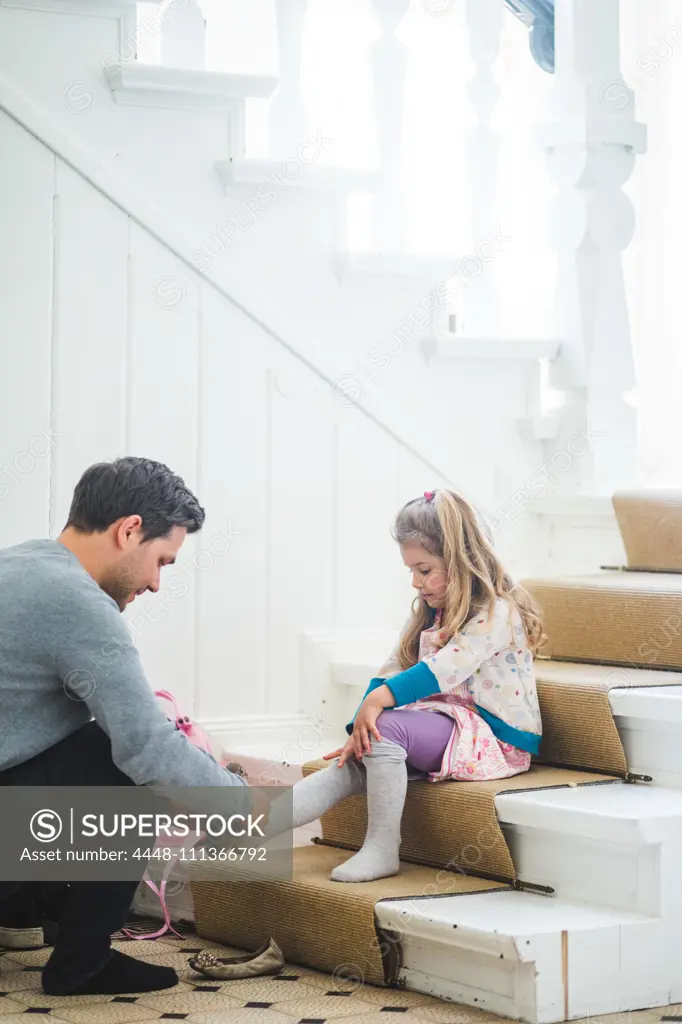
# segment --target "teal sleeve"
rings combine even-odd
[[[371,680],[363,697],[363,700],[372,692],[378,688],[386,683],[386,679],[380,677],[376,677]]]
[[[396,701],[396,706],[402,706],[439,692],[440,688],[435,676],[423,660],[409,669],[387,679],[375,678],[371,680],[363,699],[370,693],[382,685],[387,685],[391,691]],[[353,721],[345,726],[346,732],[350,735],[353,729],[354,716]]]
[[[396,700],[396,706],[402,706],[441,692],[439,684],[435,675],[427,665],[425,661],[420,661],[415,665],[389,679],[384,681],[391,691]]]
[[[387,681],[383,678],[375,677],[370,682],[363,696],[363,700],[374,690],[383,685]],[[344,727],[349,736],[353,730],[353,723],[355,719],[355,714],[353,720]],[[357,716],[357,709],[356,714]]]

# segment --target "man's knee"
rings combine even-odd
[[[68,755],[60,761],[63,768],[63,774],[69,777],[64,779],[65,784],[107,785],[124,786],[134,784],[131,779],[117,767],[113,759],[111,742],[107,734],[95,721],[91,721],[62,742],[68,746]]]

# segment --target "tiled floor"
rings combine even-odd
[[[147,961],[175,967],[181,981],[174,989],[142,996],[49,997],[41,993],[40,970],[49,953],[49,949],[0,953],[0,1024],[26,1020],[26,1015],[39,1014],[41,1021],[77,1024],[128,1024],[151,1020],[186,1020],[200,1024],[316,1024],[328,1021],[337,1024],[386,1024],[392,1020],[401,1024],[490,1024],[501,1019],[483,1012],[410,992],[339,982],[328,975],[293,965],[286,967],[282,975],[245,981],[213,982],[194,973],[187,962],[190,955],[205,947],[218,948],[192,934],[182,939],[164,937],[154,941],[121,942],[114,945]],[[682,1007],[673,1007],[593,1018],[589,1024],[658,1024],[663,1016],[682,1018]]]

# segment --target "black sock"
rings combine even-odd
[[[43,989],[47,994],[58,995],[114,994],[129,993],[143,993],[170,988],[179,983],[176,971],[172,968],[149,964],[133,957],[128,956],[116,950],[112,950],[110,959],[100,971],[85,982],[64,989],[60,986],[55,987],[50,984],[49,963],[43,973]]]

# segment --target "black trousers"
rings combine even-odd
[[[59,931],[51,957],[45,967],[43,977],[49,976],[51,985],[67,990],[77,986],[99,971],[109,959],[111,934],[123,927],[138,884],[134,881],[113,881],[109,882],[73,882],[69,885],[66,902],[59,924]],[[135,784],[113,762],[109,737],[95,722],[90,722],[54,746],[28,761],[0,773],[0,785],[21,786],[122,786]],[[24,893],[29,906],[35,897],[34,883],[19,883],[1,880],[0,885],[0,921],[3,920],[3,904],[14,907]]]

